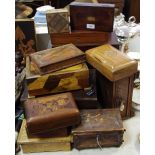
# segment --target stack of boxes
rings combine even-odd
[[[106,43],[110,43],[113,29],[114,9],[114,5],[106,4],[73,3],[70,5],[71,31],[69,24],[69,15],[66,9],[57,9],[47,13],[48,30],[51,36],[51,41],[55,40],[54,45],[52,41],[53,48],[37,52],[32,54],[26,58],[26,78],[29,97],[24,103],[25,111],[26,121],[23,121],[22,127],[19,135],[18,142],[22,147],[24,153],[25,152],[67,151],[71,149],[71,143],[73,143],[73,147],[79,149],[92,148],[110,146],[120,146],[123,141],[123,135],[124,131],[122,123],[122,118],[131,117],[131,99],[133,88],[133,83],[134,75],[137,70],[137,64],[135,61],[131,60],[115,48]],[[91,47],[96,47],[85,52],[87,54],[80,50],[84,48],[87,49]],[[100,34],[93,37],[93,34]],[[100,106],[98,105],[98,101],[100,101]],[[105,16],[105,21],[99,21],[104,19]],[[100,11],[96,13],[99,8]],[[82,14],[78,14],[82,11]]]

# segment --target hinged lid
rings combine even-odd
[[[126,55],[115,48],[108,44],[106,44],[86,51],[86,58],[88,63],[89,63],[95,68],[103,75],[107,78],[112,81],[115,81],[129,76],[137,72],[137,69],[138,65],[137,61],[131,59]]]

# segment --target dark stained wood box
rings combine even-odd
[[[54,131],[54,130],[68,127],[72,126],[77,125],[79,124],[81,120],[79,111],[76,104],[74,99],[71,93],[64,93],[60,94],[54,95],[49,96],[39,97],[38,98],[28,99],[24,104],[26,120],[26,125],[28,133],[30,133],[32,135],[41,134]]]
[[[98,99],[101,104],[104,108],[120,108],[122,118],[127,118],[133,116],[132,105],[132,97],[134,80],[134,76],[137,71],[138,64],[135,60],[131,60],[128,56],[123,53],[122,53],[113,47],[107,44],[107,45],[100,46],[96,48],[91,49],[87,51],[86,52],[86,58],[89,64],[90,63],[97,71],[96,77],[97,85],[97,93]]]
[[[83,31],[74,31],[70,33],[62,33],[52,34],[50,35],[52,47],[56,47],[70,43],[72,43],[81,50],[84,51],[85,51],[92,48],[105,44],[110,44],[115,47],[118,48],[119,48],[119,45],[116,34],[113,32],[110,33],[106,32],[101,32]]]
[[[84,63],[73,66],[62,70],[47,74],[43,75],[40,75],[33,64],[34,63],[30,61],[29,57],[27,57],[26,66],[26,80],[28,92],[30,96],[38,96],[48,94],[53,94],[57,93],[70,91],[75,90],[83,89],[87,87],[89,87],[89,70],[86,64]]]
[[[81,117],[81,124],[75,128],[72,129],[73,141],[73,146],[78,149],[96,148],[105,147],[119,146],[122,144],[123,140],[123,136],[124,130],[122,120],[121,118],[119,109],[91,109],[87,110],[82,110],[80,111]]]
[[[107,3],[111,4],[115,4],[115,15],[118,15],[123,12],[124,4],[124,0],[98,0],[99,3],[105,3],[103,4]]]
[[[113,30],[114,12],[114,4],[109,4],[91,3],[73,2],[70,5],[70,14],[71,30],[88,30],[95,31],[112,32]]]

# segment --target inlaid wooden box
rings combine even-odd
[[[97,71],[96,77],[97,85],[97,94],[99,102],[102,104],[103,108],[120,108],[122,118],[127,118],[133,116],[132,105],[132,97],[134,80],[134,76],[137,71],[138,63],[134,60],[132,60],[126,55],[110,45],[106,44],[108,45],[99,46],[99,47],[88,50],[86,53],[87,62],[91,64]]]
[[[70,14],[71,30],[88,30],[95,31],[112,32],[113,30],[114,12],[114,4],[91,3],[73,2],[70,5]]]
[[[70,151],[71,149],[71,144],[70,146],[71,138],[70,136],[58,138],[29,138],[26,131],[26,122],[24,119],[19,133],[19,135],[17,140],[17,144],[21,145],[21,146],[23,153],[32,153],[43,152],[47,152],[64,151]]]
[[[37,96],[47,94],[51,94],[69,91],[74,90],[83,89],[89,86],[89,70],[86,64],[84,63],[77,65],[51,73],[43,75],[40,75],[33,64],[34,63],[30,61],[29,57],[27,57],[26,66],[26,79],[28,92],[30,96]]]
[[[50,73],[56,71],[82,63],[86,61],[85,57],[85,53],[83,52],[74,45],[70,43],[68,44],[54,48],[48,49],[34,53],[30,55],[31,61],[35,63],[37,70],[38,68],[39,73],[43,75],[44,74]]]
[[[58,129],[61,129],[79,124],[81,120],[79,111],[76,104],[72,94],[70,93],[63,93],[59,94],[41,97],[36,98],[28,99],[27,100],[24,104],[25,111],[26,123],[27,130],[31,135],[42,134],[49,132],[51,132]]]
[[[24,57],[28,55],[37,51],[36,42],[36,37],[35,33],[36,34],[35,30],[34,21],[33,19],[16,19],[15,22],[15,51],[20,51],[23,55]]]
[[[54,9],[50,11],[47,12],[46,17],[47,21],[48,33],[50,34],[55,33],[59,33],[70,32],[69,25],[69,14],[67,9],[65,8],[61,9]]]
[[[123,124],[121,118],[119,109],[90,109],[88,110],[81,110],[80,115],[81,113],[81,124],[75,128],[72,129],[73,141],[73,146],[78,149],[98,148],[102,147],[106,147],[119,146],[122,144],[123,140],[123,135],[124,131]]]

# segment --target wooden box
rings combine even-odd
[[[73,144],[75,148],[80,149],[95,148],[106,147],[119,146],[122,144],[123,140],[123,135],[124,131],[122,122],[119,109],[90,109],[88,110],[81,110],[80,115],[81,113],[81,124],[77,127],[73,129],[72,130],[73,140]]]
[[[49,34],[56,33],[60,33],[69,32],[69,15],[68,10],[64,8],[65,9],[54,9],[50,11],[47,12],[46,16],[47,22],[48,32]]]
[[[70,5],[70,14],[71,30],[88,30],[95,31],[112,32],[113,30],[114,12],[114,4],[109,4],[91,3],[73,2]]]
[[[82,90],[72,91],[72,93],[75,99],[77,105],[79,109],[95,109],[100,107],[100,105],[97,99],[96,84],[96,70],[94,69],[90,69],[89,72],[89,81],[90,85],[89,87]]]
[[[72,44],[68,44],[58,47],[49,49],[41,51],[38,52],[30,55],[31,60],[33,61],[36,66],[36,67],[40,73],[41,74],[45,74],[53,72],[59,70],[75,65],[85,62],[85,55],[82,51]]]
[[[25,109],[26,120],[26,124],[28,133],[36,135],[37,134],[46,133],[54,130],[76,125],[80,123],[80,116],[79,111],[77,107],[73,97],[71,93],[61,93],[63,94],[59,94],[50,96],[41,97],[30,99],[27,100],[24,105]]]
[[[132,60],[123,53],[122,53],[113,47],[107,44],[107,45],[100,46],[96,48],[91,49],[87,51],[86,52],[86,58],[88,62],[89,63],[95,68],[97,69],[96,82],[97,80],[97,94],[99,102],[103,105],[104,108],[120,108],[121,114],[122,117],[125,118],[129,117],[133,115],[132,110],[132,94],[133,90],[134,74],[137,72],[137,68],[138,64],[135,60]]]
[[[70,136],[58,138],[30,138],[27,136],[26,127],[26,122],[24,119],[19,133],[19,135],[17,141],[18,144],[21,145],[21,146],[23,153],[30,153],[45,152],[66,151],[70,151],[71,149],[70,143],[71,139],[71,137]]]
[[[26,79],[28,92],[30,96],[37,96],[47,94],[51,94],[69,91],[74,90],[83,89],[89,86],[89,70],[86,64],[84,63],[73,66],[62,70],[47,74],[43,75],[39,75],[39,74],[35,68],[35,67],[28,57],[27,56],[26,69]]]
[[[124,0],[98,0],[99,3],[104,3],[115,4],[115,15],[118,15],[123,12],[124,4]]]
[[[50,35],[51,41],[53,47],[56,47],[70,43],[72,43],[76,46],[81,50],[84,51],[101,45],[106,44],[108,43],[117,48],[119,48],[119,45],[116,34],[113,32],[110,33],[106,32],[101,32],[79,31],[74,31],[70,33],[52,34]]]
[[[37,51],[36,46],[36,40],[35,31],[34,20],[30,19],[16,19],[15,22],[15,51],[19,51],[23,54],[24,58],[25,56],[35,52]]]

